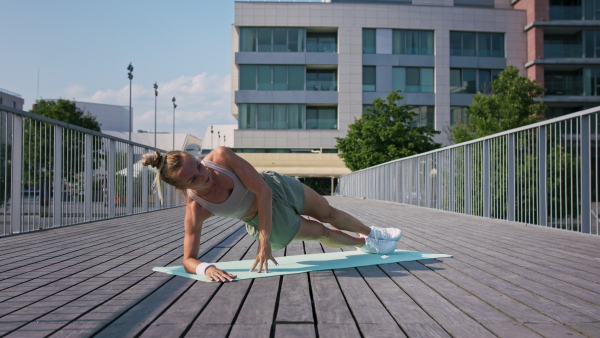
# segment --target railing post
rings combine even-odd
[[[471,145],[465,145],[464,161],[465,165],[464,164],[465,187],[465,214],[471,214],[471,165],[470,161],[471,155],[470,153]]]
[[[133,192],[134,186],[134,146],[128,143],[127,160],[127,167],[126,190],[126,205],[127,215],[133,215],[133,200],[134,196]]]
[[[539,173],[538,182],[539,202],[538,200],[539,208],[539,225],[543,226],[547,226],[547,157],[547,131],[545,125],[538,128],[538,163]]]
[[[581,117],[581,129],[580,127],[582,147],[581,152],[582,156],[581,167],[581,194],[582,192],[581,201],[581,232],[591,234],[591,169],[590,171],[591,163],[590,145],[591,141],[590,134],[591,133],[590,126],[590,115],[585,115]]]
[[[63,183],[62,179],[63,171],[62,165],[63,165],[63,127],[56,125],[54,127],[54,160],[53,169],[54,173],[53,184],[53,226],[62,226]]]
[[[430,178],[431,178],[430,171],[431,165],[429,155],[423,156],[425,159],[425,163],[423,176],[425,181],[425,207],[429,207],[428,208],[432,207],[431,181]]]
[[[7,115],[7,121],[11,116],[13,121],[12,128],[11,165],[11,196],[10,200],[11,206],[11,215],[10,219],[11,225],[11,233],[20,233],[22,221],[21,217],[22,189],[22,169],[23,165],[22,161],[23,147],[23,117],[9,113]]]
[[[90,134],[85,134],[84,174],[84,217],[85,221],[91,221],[92,217],[92,206],[93,186],[92,182],[93,172],[93,156],[92,152],[93,136]]]
[[[147,166],[143,166],[142,169],[141,173],[142,177],[142,211],[144,212],[148,212],[149,208],[149,198],[148,200],[149,192],[148,167]]]
[[[484,203],[483,212],[483,216],[489,219],[490,215],[490,166],[490,143],[489,139],[485,139],[483,143],[483,161],[482,166],[483,176],[483,199],[484,197],[483,205]]]
[[[108,158],[108,202],[108,212],[110,218],[115,217],[116,212],[115,210],[116,188],[116,141],[112,139],[108,139],[109,144],[108,149],[109,149]]]
[[[508,220],[514,223],[515,219],[515,160],[515,135],[516,134],[512,133],[508,135],[507,157],[508,156],[507,162],[508,166],[507,171],[507,191],[508,213]]]
[[[454,163],[455,148],[449,150],[449,191],[450,195],[449,202],[449,211],[454,212],[456,211],[455,204],[456,206],[455,199],[455,161]]]
[[[436,176],[435,180],[436,184],[436,209],[442,209],[441,197],[442,195],[442,181],[441,176],[443,168],[443,165],[441,165],[440,158],[440,152],[436,152],[436,162],[435,166],[436,172]]]

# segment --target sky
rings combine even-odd
[[[172,97],[176,96],[175,133],[189,133],[201,139],[209,125],[238,124],[231,114],[231,35],[234,18],[234,0],[161,0],[94,1],[90,0],[0,0],[3,15],[0,25],[0,88],[20,94],[25,101],[24,110],[29,110],[36,99],[62,99],[129,106],[129,83],[127,67],[131,61],[134,68],[132,86],[133,130],[154,131],[154,83],[158,83],[157,112],[157,131],[171,132],[173,127],[173,110]]]

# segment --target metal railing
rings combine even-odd
[[[345,175],[340,178],[339,191],[341,195],[363,198],[396,202],[454,212],[598,235],[600,205],[598,199],[598,135],[600,106],[590,109],[463,143],[382,164]]]
[[[152,211],[182,205],[185,201],[184,196],[162,182],[163,204],[159,200],[155,191],[151,188],[156,172],[141,164],[141,155],[154,150],[154,148],[120,139],[31,113],[0,105],[0,215],[1,221],[0,236],[15,234]]]

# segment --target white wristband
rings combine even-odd
[[[213,266],[215,265],[213,264],[208,263],[204,262],[201,262],[196,268],[196,274],[199,275],[205,275],[205,271],[208,267]]]

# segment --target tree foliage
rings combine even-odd
[[[54,163],[54,125],[26,118],[24,124],[23,145],[23,157],[26,170],[24,178],[25,183],[31,186],[39,186],[51,181]],[[85,139],[82,133],[69,130],[65,128],[62,135],[62,148],[63,168],[62,177],[68,181],[75,179],[78,174],[84,170],[85,156],[92,156],[94,169],[97,168],[99,158],[98,153],[101,148],[101,141],[94,136],[92,147],[93,154],[85,154]],[[40,100],[30,112],[94,131],[100,132],[100,125],[92,115],[86,114],[76,106],[74,102],[68,100],[60,99],[56,101]]]
[[[432,137],[439,132],[428,126],[413,127],[411,123],[417,114],[409,110],[407,105],[397,105],[396,102],[403,99],[398,90],[389,94],[385,100],[378,98],[373,101],[373,107],[369,107],[363,116],[350,125],[346,137],[336,139],[338,148],[341,152],[339,156],[343,159],[347,167],[353,171],[358,170],[393,160],[413,155],[439,148],[440,144],[433,142]]]
[[[468,109],[469,116],[467,124],[462,122],[450,128],[451,140],[456,143],[464,142],[526,125],[540,121],[545,109],[543,102],[537,102],[533,99],[540,97],[545,91],[538,83],[520,75],[518,69],[514,66],[510,65],[501,72],[498,79],[492,82],[492,95],[479,93],[475,97],[473,103]]]

